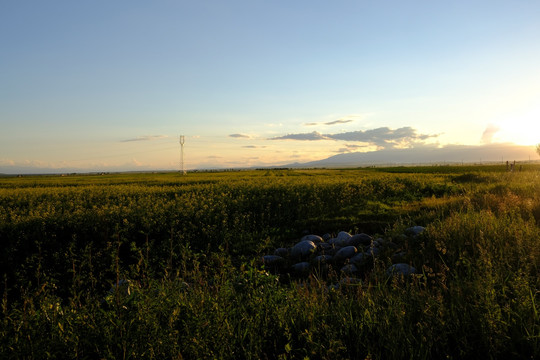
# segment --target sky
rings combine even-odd
[[[538,158],[532,146],[540,141],[540,6],[539,0],[490,1],[317,1],[202,0],[112,1],[0,0],[0,172],[18,171],[22,168],[46,170],[70,169],[101,171],[180,169],[179,135],[185,135],[184,162],[185,169],[267,166],[319,160],[343,153],[383,151],[398,149],[451,148],[459,145],[480,147],[498,143],[530,146],[531,154]]]

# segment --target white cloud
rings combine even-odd
[[[288,135],[271,138],[269,139],[272,140],[293,140],[308,141],[325,140],[329,139],[326,136],[316,131],[314,131],[310,133],[288,134]]]
[[[3,166],[13,166],[15,165],[15,161],[10,159],[0,159],[0,165]]]
[[[246,139],[252,138],[248,135],[239,133],[234,133],[236,134],[230,134],[229,137],[236,138],[248,138]]]
[[[327,122],[318,122],[306,123],[303,125],[308,126],[327,125],[332,125],[349,123],[354,121],[355,120],[347,119],[338,119],[338,120]]]
[[[164,139],[169,137],[166,135],[146,135],[144,136],[139,136],[139,137],[122,140],[120,141],[122,142],[126,142],[145,141],[150,141]]]
[[[331,134],[322,134],[318,132],[291,134],[270,138],[270,140],[292,140],[305,141],[328,140],[338,140],[359,142],[374,145],[385,148],[401,147],[418,143],[422,143],[429,138],[439,137],[438,133],[434,135],[424,134],[418,134],[416,129],[409,127],[404,127],[396,129],[391,129],[387,127],[381,127],[379,128],[362,131],[363,130]]]
[[[494,136],[498,131],[499,133],[500,127],[498,126],[493,124],[489,124],[484,131],[482,135],[482,142],[488,144],[492,142]]]

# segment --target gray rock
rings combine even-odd
[[[329,292],[334,291],[338,291],[340,287],[340,285],[338,284],[331,284],[329,285],[328,286],[328,290]]]
[[[381,252],[380,248],[376,247],[369,247],[365,249],[365,253],[370,256],[375,257],[379,256],[380,252]]]
[[[366,245],[370,245],[372,241],[372,237],[364,233],[359,233],[361,234],[356,234],[351,237],[348,241],[348,245],[353,246]]]
[[[392,255],[391,259],[394,264],[398,263],[402,263],[406,260],[407,252],[403,251],[402,251]]]
[[[363,282],[359,279],[354,277],[345,277],[338,283],[342,286],[353,285],[358,285],[362,283]]]
[[[331,258],[333,257],[326,255],[322,255],[324,256],[319,256],[315,258],[312,262],[312,266],[311,271],[313,271],[316,275],[320,276],[322,275],[326,275],[330,269],[331,265]]]
[[[398,263],[391,266],[387,269],[387,275],[390,276],[408,276],[412,274],[416,273],[416,269],[408,264],[404,263]]]
[[[285,248],[278,248],[274,251],[274,255],[279,256],[284,258],[288,256],[289,254],[289,249]]]
[[[393,239],[399,243],[402,243],[408,240],[408,236],[404,234],[400,234],[398,235]]]
[[[311,241],[309,241],[305,240],[300,242],[295,245],[294,246],[291,251],[291,257],[296,258],[306,258],[308,257],[316,251],[316,245]]]
[[[358,268],[353,264],[347,264],[341,268],[340,271],[345,274],[349,275],[353,275],[357,273],[358,273]]]
[[[328,263],[332,261],[332,256],[328,255],[318,255],[320,256],[316,256],[312,261],[313,264],[315,265],[324,264]]]
[[[324,253],[328,255],[335,256],[338,251],[342,249],[341,248],[340,246],[333,245],[331,249],[324,251]]]
[[[275,267],[282,266],[286,260],[282,257],[277,255],[266,255],[262,257],[263,264],[266,266],[273,267]]]
[[[352,237],[348,232],[342,231],[340,232],[339,232],[336,238],[336,244],[338,244],[340,246],[347,246],[349,239]]]
[[[322,236],[322,237],[324,241],[327,241],[331,239],[333,237],[328,233],[327,233]]]
[[[315,243],[316,244],[323,242],[323,238],[317,235],[309,234],[311,235],[306,235],[301,238],[301,241],[311,241]]]
[[[425,228],[421,226],[415,226],[408,228],[405,230],[405,234],[409,236],[415,237],[419,235],[425,231]]]
[[[329,250],[333,249],[333,246],[330,244],[326,242],[323,242],[318,244],[318,249],[323,252],[329,251]]]
[[[397,244],[391,241],[385,241],[384,246],[387,248],[394,250],[398,249],[400,247]]]
[[[349,260],[350,262],[358,267],[363,267],[371,263],[372,259],[373,258],[369,255],[363,252],[359,253],[358,253]]]
[[[301,263],[294,264],[292,267],[293,270],[296,274],[301,275],[305,275],[309,274],[310,266],[311,265],[307,262],[299,262]]]
[[[350,258],[354,256],[357,252],[357,248],[353,246],[348,246],[341,248],[334,256],[334,261],[338,263]]]

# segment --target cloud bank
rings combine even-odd
[[[496,125],[490,123],[484,131],[481,138],[482,142],[488,144],[492,142],[494,136],[500,129],[500,127]]]
[[[229,137],[236,138],[250,138],[250,136],[245,134],[237,133],[233,134],[230,134]]]
[[[368,145],[360,145],[350,144],[346,144],[344,148],[341,148],[334,152],[341,153],[349,153],[357,150],[360,149],[368,147]]]
[[[337,120],[328,122],[318,123],[319,122],[306,123],[303,125],[307,126],[326,125],[332,125],[349,123],[354,121],[355,120],[345,119],[341,119]]]
[[[167,138],[169,137],[166,135],[147,135],[145,136],[140,136],[136,138],[121,140],[121,142],[126,142],[145,141],[150,141],[162,139]]]
[[[382,127],[363,131],[362,130],[332,134],[323,134],[315,131],[310,133],[289,134],[284,136],[270,138],[269,140],[291,140],[306,141],[329,140],[333,140],[355,142],[359,142],[378,146],[384,148],[391,148],[410,145],[417,143],[421,143],[430,138],[434,138],[440,136],[437,134],[419,134],[416,129],[409,127],[404,127],[396,129],[391,129],[387,127]]]
[[[284,136],[269,138],[269,140],[292,140],[307,141],[326,140],[330,140],[327,136],[320,133],[316,131],[312,131],[314,132],[309,133],[289,134]]]
[[[342,124],[350,123],[361,118],[365,116],[366,115],[355,114],[351,114],[340,118],[333,121],[325,122],[314,122],[306,123],[302,124],[305,126],[318,126],[322,125],[327,126]]]

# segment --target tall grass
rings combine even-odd
[[[179,179],[165,175],[100,178],[80,179],[37,179],[30,185],[6,181],[0,188],[0,235],[6,250],[2,258],[0,353],[2,358],[94,358],[277,359],[304,358],[319,359],[535,358],[540,356],[539,281],[540,245],[538,176],[533,172],[513,174],[486,172],[480,178],[459,173],[420,175],[354,170],[349,171],[259,172],[190,175]],[[386,218],[377,233],[408,249],[410,261],[420,272],[409,278],[387,278],[386,271],[391,259],[383,257],[375,261],[373,270],[363,275],[360,282],[335,288],[327,286],[340,280],[341,274],[295,280],[270,274],[256,262],[258,256],[276,246],[290,244],[306,229],[322,231],[367,230],[366,217],[378,224],[376,210]],[[415,239],[400,236],[405,227],[416,224],[427,226],[426,232]]]

